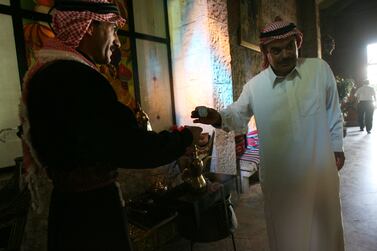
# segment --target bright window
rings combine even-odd
[[[367,69],[367,76],[370,82],[371,86],[377,87],[377,43],[372,43],[374,44],[369,44],[367,47],[367,58],[368,62]]]
[[[19,125],[18,112],[18,107],[20,95],[20,84],[17,60],[17,55],[14,37],[14,32],[13,27],[12,16],[3,14],[0,14],[0,29],[1,33],[0,38],[0,112],[0,168],[14,165],[14,159],[19,156],[21,156],[21,143],[15,135],[15,129]]]

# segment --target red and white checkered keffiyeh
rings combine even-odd
[[[67,46],[74,48],[78,47],[81,40],[87,31],[92,21],[94,20],[102,22],[107,22],[115,24],[119,27],[123,26],[125,23],[127,21],[120,16],[114,13],[101,14],[95,13],[88,11],[63,11],[55,10],[53,13],[52,22],[52,26],[57,38],[61,41]],[[104,3],[111,3],[107,0],[87,0],[87,2]]]
[[[261,32],[260,43],[260,47],[264,57],[264,61],[262,67],[263,69],[268,68],[269,64],[265,50],[265,46],[273,41],[286,38],[293,36],[295,36],[296,37],[297,47],[300,48],[302,44],[303,39],[303,35],[301,31],[296,28],[294,24],[284,21],[283,22],[280,18],[276,18],[275,21],[267,25],[263,28]],[[264,34],[264,36],[261,35]],[[272,35],[267,35],[270,34]]]

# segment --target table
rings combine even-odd
[[[188,193],[176,198],[179,205],[177,209],[178,213],[177,222],[179,235],[193,242],[208,242],[220,240],[232,234],[232,227],[231,216],[229,211],[230,201],[230,193],[236,190],[237,186],[237,179],[235,175],[230,175],[214,173],[209,173],[207,177],[210,182],[215,182],[221,184],[218,190],[214,191],[209,191],[199,194]]]

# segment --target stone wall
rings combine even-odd
[[[225,0],[169,0],[168,4],[170,35],[172,54],[174,89],[175,105],[177,124],[193,124],[190,116],[192,109],[199,105],[203,105],[220,109],[233,102],[232,91],[232,81],[231,74],[227,16],[227,5]],[[211,126],[201,126],[207,131],[212,131]]]
[[[241,0],[187,0],[183,1],[169,0],[169,6],[170,30],[172,46],[174,85],[174,93],[178,123],[190,123],[187,114],[191,108],[199,104],[221,108],[238,98],[244,84],[261,70],[262,57],[260,53],[240,45],[240,28],[242,20],[240,20],[240,10]],[[314,0],[307,2],[303,0],[260,0],[261,11],[258,30],[278,16],[285,20],[294,22],[307,35],[301,56],[319,56],[318,51],[320,51],[317,6]],[[300,13],[297,8],[303,9]],[[245,1],[246,5],[251,1]],[[302,14],[300,19],[298,13]]]
[[[210,46],[211,58],[213,74],[214,94],[214,107],[217,109],[222,109],[233,102],[231,70],[231,62],[228,27],[228,17],[227,4],[226,0],[208,0],[207,2],[208,10],[209,28]]]
[[[304,38],[302,47],[300,51],[300,57],[322,57],[321,48],[320,24],[319,19],[319,9],[316,0],[297,0],[297,9],[298,25],[299,29],[303,32]]]

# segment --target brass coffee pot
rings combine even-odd
[[[193,192],[199,193],[207,191],[206,190],[206,188],[207,184],[202,174],[204,165],[202,159],[201,161],[198,155],[199,155],[198,147],[195,144],[194,146],[193,159],[189,167],[188,167],[184,169],[182,174],[182,178],[185,183],[189,185]]]
[[[141,107],[140,103],[137,103],[137,105],[135,111],[134,110],[138,126],[143,129],[147,131],[152,131],[152,129],[149,117],[148,116],[145,112]]]

